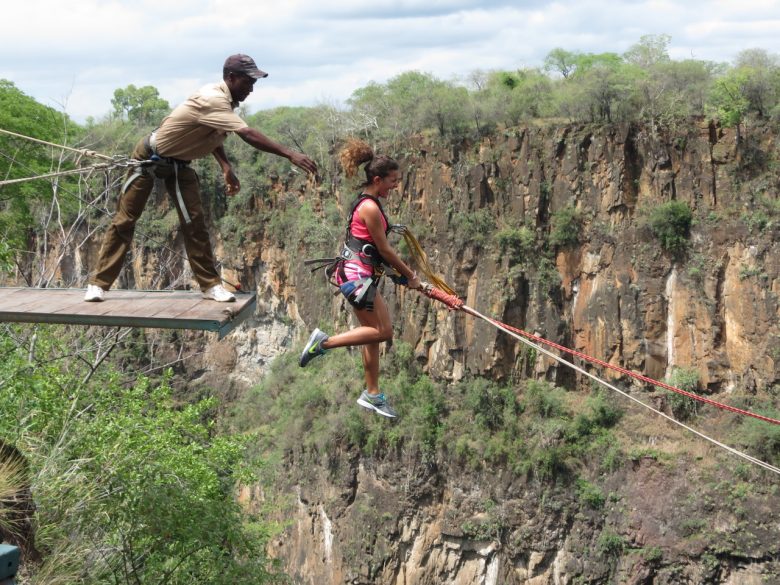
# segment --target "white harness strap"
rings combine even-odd
[[[126,180],[121,189],[121,194],[124,194],[127,189],[133,181],[144,174],[143,167],[137,167],[134,173]]]
[[[156,142],[156,133],[152,132],[149,138],[149,145],[154,155],[160,158],[165,162],[174,166],[176,201],[186,225],[191,223],[191,218],[185,205],[179,184],[178,175],[178,170],[180,163],[174,160],[166,160],[157,153]],[[128,185],[136,178],[135,175],[130,178],[126,184]]]

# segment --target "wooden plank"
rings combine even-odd
[[[124,317],[154,317],[159,313],[163,313],[163,317],[168,316],[165,312],[171,313],[171,307],[182,302],[182,299],[175,300],[166,298],[164,299],[144,295],[133,298],[108,298],[100,303],[82,303],[85,304],[97,304],[109,307],[111,314]],[[190,300],[184,300],[184,302],[193,302]]]
[[[239,300],[241,304],[236,306],[233,311],[232,317],[225,322],[222,323],[218,331],[220,340],[244,321],[255,313],[256,309],[256,295],[252,294],[236,294],[236,300],[238,304]]]
[[[0,297],[0,310],[23,310],[23,308],[37,301],[40,297],[36,295],[28,293],[20,289],[9,289],[9,293]]]
[[[78,302],[72,302],[65,303],[63,298],[56,298],[55,301],[61,301],[56,305],[52,303],[49,313],[54,314],[86,315],[97,316],[118,312],[115,304],[109,304],[98,302],[84,302],[83,295],[79,295]]]
[[[256,307],[256,298],[254,294],[238,294],[235,303],[220,303],[202,298],[199,291],[145,291],[113,290],[108,292],[103,302],[83,302],[84,289],[25,289],[0,287],[0,321],[118,326],[188,329],[206,330],[218,332],[221,338],[253,313]]]

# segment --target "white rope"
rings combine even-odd
[[[52,178],[77,174],[83,174],[90,173],[96,170],[104,170],[113,168],[122,165],[101,163],[96,165],[81,168],[55,172],[28,177],[4,180],[0,181],[0,187],[8,185],[31,181],[35,180]]]
[[[27,136],[0,128],[0,132],[15,137],[24,139],[41,144],[67,150],[78,153],[82,156],[88,156],[100,158],[109,161],[113,161],[113,157],[107,156],[88,149],[78,149],[61,145]]]
[[[60,171],[28,177],[4,180],[0,181],[0,187],[8,185],[31,181],[41,179],[46,179],[77,174],[87,174],[97,170],[108,170],[119,167],[123,167],[140,166],[148,163],[145,161],[139,161],[122,156],[107,156],[91,150],[85,149],[78,149],[49,142],[20,134],[0,128],[0,133],[28,140],[37,143],[74,152],[80,155],[78,163],[81,157],[86,156],[94,157],[102,159],[108,162],[70,170]]]
[[[609,388],[649,410],[696,435],[736,456],[743,458],[747,461],[774,473],[780,475],[780,468],[774,466],[714,439],[645,403],[631,395],[571,362],[565,360],[561,357],[506,328],[499,323],[488,318],[470,307],[463,305],[461,309],[477,317],[482,319],[534,349],[575,370],[602,385]]]

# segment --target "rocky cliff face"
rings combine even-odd
[[[721,504],[730,498],[728,489],[707,494],[707,502],[697,501],[702,495],[694,486],[713,479],[700,473],[691,461],[690,477],[679,476],[651,458],[642,458],[610,479],[610,501],[602,511],[581,506],[564,487],[535,485],[502,472],[471,475],[458,468],[426,466],[414,461],[355,461],[348,453],[332,454],[312,470],[311,459],[291,460],[289,488],[295,496],[287,530],[272,544],[271,553],[283,560],[286,569],[297,583],[403,584],[413,585],[555,585],[585,583],[630,583],[634,584],[713,583],[758,585],[778,582],[777,523],[766,519],[777,517],[777,498],[768,502],[758,498],[742,503],[749,512],[737,511]],[[728,472],[718,478],[727,484]],[[250,501],[254,495],[246,491],[243,496]],[[310,469],[304,474],[296,466]],[[713,529],[700,532],[702,525]]]
[[[404,185],[388,212],[413,226],[435,265],[472,308],[600,359],[662,380],[678,366],[697,372],[700,391],[720,399],[775,396],[780,378],[778,178],[770,163],[778,157],[774,133],[756,130],[749,144],[737,146],[734,134],[704,122],[671,141],[638,127],[515,128],[480,144],[447,148],[421,141],[403,153]],[[669,459],[638,454],[619,472],[599,474],[609,500],[603,509],[590,509],[563,484],[546,485],[498,468],[474,475],[445,460],[369,459],[348,450],[325,454],[303,450],[289,454],[281,484],[296,495],[289,529],[275,541],[274,552],[300,583],[454,584],[697,583],[742,584],[780,582],[780,503],[775,490],[740,496],[734,460],[711,464],[712,450],[654,419],[651,413],[631,411],[620,427],[636,446],[661,450]],[[456,381],[466,376],[486,376],[502,382],[533,374],[575,390],[584,381],[549,359],[524,352],[522,346],[487,325],[450,312],[410,292],[385,289],[400,327],[400,337],[414,346],[416,359],[435,379]],[[513,258],[496,244],[495,232],[525,226],[543,243],[558,212],[572,206],[582,214],[577,246],[560,246],[546,258],[537,248],[527,257]],[[689,204],[695,219],[686,253],[677,257],[663,251],[646,222],[651,209],[674,199]],[[300,263],[292,262],[286,278],[296,293],[286,297],[288,315],[309,328],[319,321],[326,298]],[[610,372],[598,372],[659,406],[668,410],[665,398]],[[343,209],[351,194],[341,190],[303,194],[322,201],[335,195]],[[332,320],[344,320],[337,299],[332,304]],[[712,412],[713,429],[729,423]],[[246,491],[247,503],[263,499],[261,494]]]
[[[387,206],[390,216],[410,224],[436,266],[470,306],[510,324],[608,362],[663,380],[678,366],[697,372],[700,391],[720,399],[775,400],[780,379],[780,243],[776,135],[769,129],[756,129],[739,148],[733,133],[702,121],[680,136],[665,139],[644,128],[574,126],[514,128],[477,144],[443,145],[421,139],[396,154],[403,169],[403,186]],[[346,447],[326,454],[301,448],[289,453],[276,487],[295,495],[288,528],[271,547],[296,582],[318,584],[461,585],[615,583],[780,583],[780,506],[774,478],[764,477],[762,490],[737,493],[745,472],[729,458],[712,464],[712,450],[644,412],[630,410],[619,430],[641,450],[617,471],[595,473],[609,497],[603,507],[587,507],[567,482],[540,482],[500,468],[471,473],[444,459],[424,460],[410,456],[367,458]],[[301,334],[325,319],[335,330],[348,324],[340,303],[302,263],[303,256],[336,252],[342,224],[334,225],[318,248],[257,223],[253,234],[239,249],[218,248],[233,270],[226,275],[259,292],[260,308],[255,319],[221,342],[199,338],[205,353],[189,362],[181,375],[194,383],[226,388],[234,396],[260,378],[275,355],[299,348]],[[399,338],[413,346],[415,358],[430,377],[447,382],[478,375],[506,383],[527,376],[542,377],[575,391],[588,382],[547,358],[533,354],[489,325],[449,311],[412,292],[387,286],[384,291],[399,327]],[[349,186],[288,185],[278,182],[272,193],[249,202],[267,218],[309,203],[318,222],[329,202],[337,201],[342,212],[353,195]],[[662,249],[646,222],[651,209],[671,200],[684,201],[694,212],[688,251],[675,257]],[[555,246],[548,243],[556,216],[568,208],[578,211],[576,244]],[[496,234],[524,228],[535,242],[514,254],[501,245]],[[598,372],[668,411],[666,399],[622,376]],[[138,247],[134,283],[152,282],[154,253]],[[267,495],[256,485],[241,492],[247,506],[258,505]],[[92,250],[73,265],[89,266]],[[712,412],[713,428],[728,421]]]
[[[777,269],[776,221],[763,234],[750,233],[745,218],[756,211],[762,188],[767,197],[777,199],[777,185],[754,185],[752,194],[736,184],[737,153],[733,136],[706,125],[672,147],[632,127],[593,131],[587,128],[525,129],[511,133],[500,142],[482,145],[474,161],[465,153],[427,154],[412,158],[403,196],[425,227],[427,245],[435,250],[434,265],[447,268],[446,277],[463,294],[468,305],[586,353],[661,379],[675,366],[694,367],[706,388],[720,392],[746,383],[767,388],[778,382]],[[543,274],[537,258],[526,259],[519,275],[502,256],[486,245],[451,246],[455,217],[487,208],[499,227],[524,225],[543,235],[550,228],[549,219],[566,206],[576,206],[584,219],[579,245],[557,252],[553,274]],[[434,375],[456,377],[466,372],[497,377],[509,377],[518,355],[493,330],[477,325],[471,330],[461,320],[450,319],[452,330],[436,328],[436,341],[421,345],[416,327],[403,329],[427,359]],[[650,209],[672,199],[686,202],[694,211],[696,221],[688,254],[678,261],[663,252],[645,222]],[[768,135],[760,147],[773,152],[775,139]],[[437,340],[448,348],[450,360],[438,352]]]

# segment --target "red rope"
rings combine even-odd
[[[437,300],[448,306],[452,310],[457,310],[464,306],[464,302],[455,295],[450,295],[439,289],[430,285],[426,285],[422,290],[423,294],[432,299]]]
[[[692,393],[626,369],[566,347],[501,322],[492,318],[482,316],[474,311],[475,316],[480,316],[492,324],[513,332],[533,341],[556,349],[587,361],[623,374],[652,385],[657,386],[718,408],[774,424],[780,425],[780,420],[769,417],[738,408]],[[430,298],[440,301],[453,310],[464,310],[471,311],[458,296],[448,294],[434,287],[423,289],[424,294]]]

